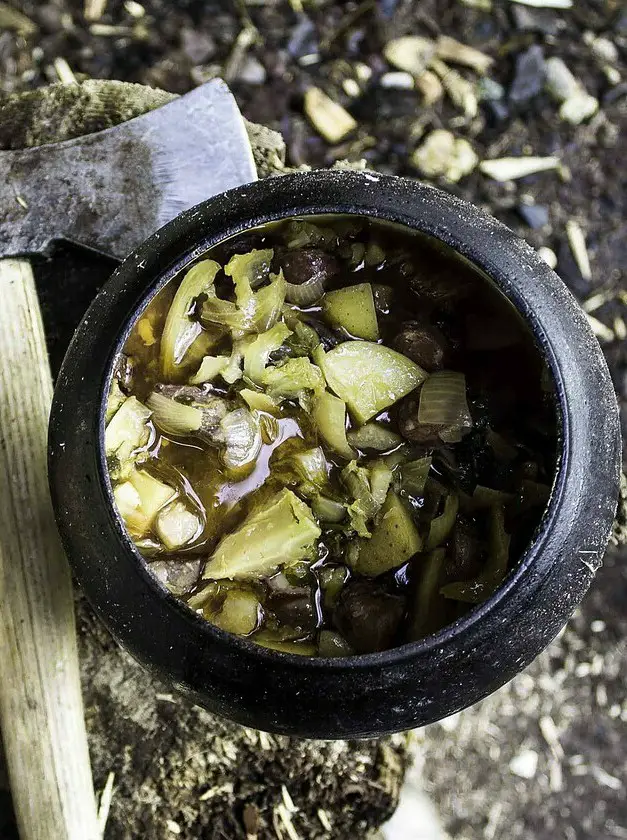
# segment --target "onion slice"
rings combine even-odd
[[[458,442],[464,434],[472,428],[472,418],[467,404],[465,376],[461,373],[449,371],[440,371],[432,374],[421,387],[418,420],[420,424],[441,426],[446,427],[444,435],[441,431],[440,436],[447,442]]]
[[[287,301],[293,304],[301,306],[307,306],[311,305],[320,299],[325,294],[325,277],[323,273],[319,272],[303,283],[299,284],[287,283],[286,290],[286,297]]]

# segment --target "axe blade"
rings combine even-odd
[[[120,259],[179,213],[220,192],[256,180],[257,174],[243,118],[227,85],[217,78],[166,105],[110,129],[65,142],[23,150],[0,152],[0,258],[49,253],[54,240],[66,239]]]

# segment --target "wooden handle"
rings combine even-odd
[[[47,486],[47,429],[52,393],[52,385],[42,323],[32,271],[27,261],[0,259],[0,722],[14,804],[21,840],[100,840],[81,696],[70,572],[57,533]]]

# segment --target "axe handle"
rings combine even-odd
[[[81,693],[70,571],[58,537],[47,486],[47,428],[53,387],[32,268],[25,260],[0,260],[0,724],[17,820],[21,840],[96,840],[100,838],[89,758]]]

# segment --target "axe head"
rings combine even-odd
[[[121,259],[154,232],[183,211],[220,192],[255,180],[257,175],[245,125],[234,98],[223,81],[216,79],[157,109],[112,128],[69,141],[24,150],[0,152],[0,258],[49,253],[54,240],[65,239]]]

